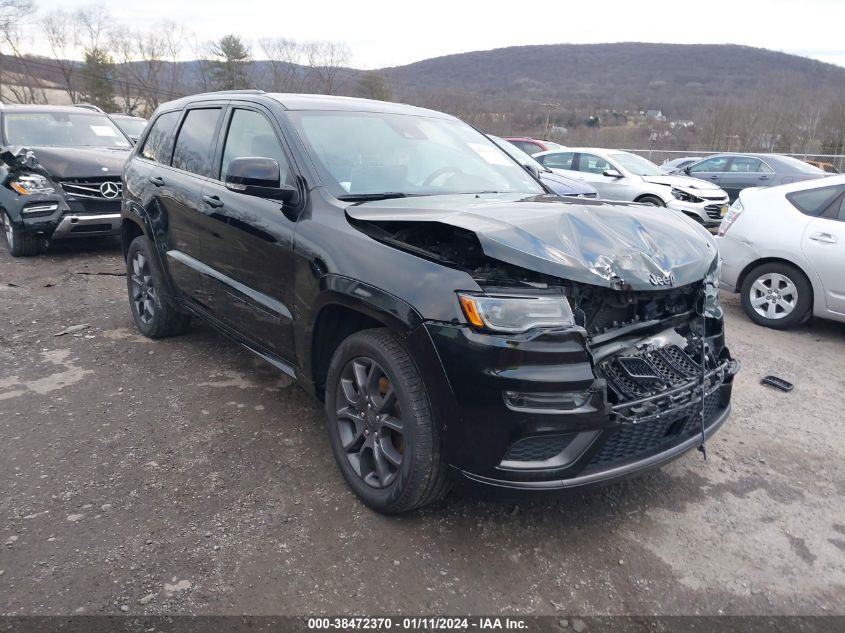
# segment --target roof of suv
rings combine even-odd
[[[450,119],[454,118],[447,114],[424,108],[402,104],[361,98],[313,94],[267,93],[257,90],[236,90],[204,93],[185,97],[163,104],[161,108],[182,107],[190,103],[209,100],[234,99],[241,97],[253,98],[259,101],[263,99],[271,99],[277,102],[287,110],[353,111],[362,112],[377,112],[414,115]]]

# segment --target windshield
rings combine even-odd
[[[653,163],[639,156],[624,152],[610,154],[610,157],[621,165],[625,169],[631,173],[638,176],[661,176],[667,174]]]
[[[542,172],[546,172],[550,171],[531,156],[512,143],[502,138],[490,135],[489,138],[516,161],[523,165],[530,165]]]
[[[117,125],[127,136],[138,138],[144,130],[147,122],[145,119],[124,117],[114,117],[114,120]]]
[[[7,144],[31,147],[43,146],[64,147],[103,147],[126,148],[130,147],[130,142],[108,117],[102,114],[91,112],[70,113],[64,112],[6,112],[4,116],[4,133]]]
[[[332,194],[341,199],[383,194],[397,195],[427,195],[499,192],[542,194],[544,190],[524,169],[482,134],[464,123],[456,120],[402,114],[338,111],[292,111],[287,114],[297,129],[325,184]]]

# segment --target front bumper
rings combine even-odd
[[[55,240],[79,237],[104,236],[118,235],[121,229],[120,200],[99,201],[82,201],[56,196],[28,197],[22,207],[17,226],[31,234]],[[25,211],[37,207],[44,207],[44,211],[33,214]]]
[[[457,324],[429,323],[425,325],[450,389],[433,391],[434,410],[443,419],[448,463],[471,482],[518,490],[556,490],[613,481],[657,466],[679,456],[701,442],[702,382],[696,377],[679,379],[672,388],[658,394],[613,405],[608,400],[609,378],[599,371],[588,344],[587,332],[577,327],[510,337],[482,334]],[[739,365],[728,356],[720,326],[716,335],[707,337],[709,349],[717,351],[704,383],[704,425],[707,435],[714,433],[729,415],[732,381]],[[543,395],[553,398],[572,393],[580,394],[571,407],[541,409],[508,394]],[[549,399],[534,399],[546,405]],[[648,335],[657,335],[662,326]]]
[[[727,212],[730,203],[726,196],[723,200],[706,200],[702,202],[685,202],[677,199],[673,199],[667,203],[667,207],[674,210],[682,212],[688,215],[694,215],[707,229],[718,229],[722,219]]]

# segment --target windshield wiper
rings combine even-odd
[[[337,196],[338,199],[344,201],[369,201],[393,199],[398,198],[403,198],[423,195],[425,194],[413,194],[401,192],[381,192],[377,193],[347,194],[345,195]]]

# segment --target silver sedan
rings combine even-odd
[[[726,290],[740,293],[743,309],[754,322],[771,328],[784,329],[803,323],[813,316],[845,322],[845,176],[835,176],[821,180],[807,181],[775,187],[744,189],[722,222],[717,239],[721,258],[721,285]]]

